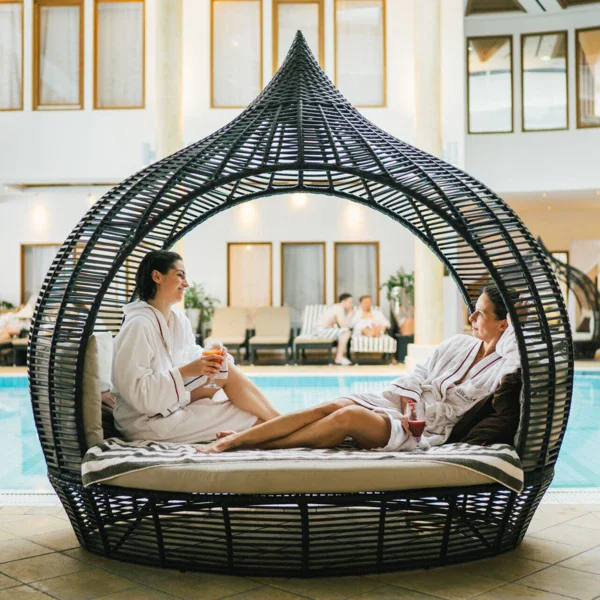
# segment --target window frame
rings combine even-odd
[[[24,111],[24,37],[24,18],[25,4],[24,0],[0,0],[0,4],[16,4],[21,6],[21,75],[20,98],[20,106],[12,108],[0,108],[0,112],[5,112]]]
[[[29,300],[25,298],[25,254],[26,248],[35,247],[50,247],[54,246],[58,248],[57,253],[62,246],[62,242],[51,243],[53,242],[47,242],[45,243],[20,243],[20,257],[21,261],[20,270],[20,297],[21,299],[20,304],[23,304]]]
[[[570,125],[569,114],[570,110],[569,83],[569,60],[568,56],[569,42],[568,29],[561,30],[544,31],[528,33],[522,33],[520,37],[520,70],[521,92],[521,131],[525,133],[552,131],[563,131],[568,130]],[[525,73],[524,64],[524,41],[527,37],[563,34],[565,34],[565,78],[566,100],[566,126],[557,128],[525,129],[524,78]]]
[[[231,269],[231,252],[230,248],[233,246],[243,246],[254,245],[269,246],[269,294],[270,302],[269,306],[273,306],[273,242],[268,241],[244,241],[242,242],[227,242],[227,306],[231,306],[230,302],[231,298],[231,287],[230,283]]]
[[[33,61],[32,84],[32,110],[83,110],[85,102],[84,95],[84,57],[85,23],[84,15],[85,9],[85,0],[34,0],[33,5]],[[79,104],[75,105],[51,104],[46,104],[42,105],[39,103],[40,83],[40,36],[41,32],[40,25],[40,8],[44,6],[56,7],[65,6],[79,6]]]
[[[366,105],[357,105],[356,108],[385,108],[388,106],[387,87],[388,89],[387,76],[387,0],[380,0],[382,4],[382,15],[383,37],[382,41],[383,47],[383,97],[382,104]],[[334,85],[338,88],[338,37],[337,22],[338,4],[339,0],[334,0],[334,76]],[[343,0],[347,2],[352,0]],[[362,0],[353,0],[357,2]]]
[[[262,91],[264,79],[263,50],[264,46],[263,33],[263,0],[210,0],[210,51],[209,55],[210,65],[210,109],[245,109],[247,106],[221,105],[215,105],[214,98],[214,41],[215,37],[214,32],[214,3],[219,2],[227,1],[230,2],[246,2],[251,1],[258,2],[259,6],[259,27],[260,31],[259,52],[259,90]]]
[[[338,259],[337,250],[338,246],[351,245],[375,245],[376,253],[376,297],[375,306],[380,306],[380,245],[379,241],[345,241],[341,242],[334,242],[334,303],[337,302],[338,296],[337,282],[338,270]]]
[[[466,82],[467,86],[466,103],[467,135],[503,135],[515,133],[514,115],[515,111],[514,74],[514,49],[513,34],[502,35],[492,35],[470,36],[466,37],[465,51],[466,57],[465,67],[466,69]],[[506,131],[471,131],[470,106],[469,47],[471,40],[484,39],[488,38],[508,39],[510,44],[511,60],[511,91],[510,95],[511,99],[511,129]]]
[[[326,304],[327,287],[326,254],[326,241],[289,241],[289,242],[280,242],[280,305],[284,306],[285,273],[284,266],[284,254],[285,246],[306,246],[310,245],[321,246],[323,251],[323,259],[322,263],[323,275],[323,285],[322,304]]]
[[[137,110],[145,108],[146,90],[146,0],[93,0],[94,4],[94,32],[93,51],[94,55],[93,64],[94,75],[93,88],[93,110]],[[98,31],[98,4],[113,3],[139,3],[142,2],[142,94],[141,105],[135,106],[98,106],[98,58],[99,54],[98,50],[99,46]]]
[[[598,31],[600,35],[600,25],[582,28],[574,29],[575,41],[575,75],[576,97],[576,129],[585,129],[600,128],[600,119],[598,124],[594,125],[585,125],[581,123],[580,98],[580,79],[579,75],[580,69],[580,63],[579,59],[580,53],[580,48],[579,33],[589,31]]]
[[[324,0],[272,0],[272,37],[273,49],[272,53],[273,57],[273,75],[277,72],[278,68],[279,40],[279,6],[282,4],[314,4],[318,5],[319,42],[318,62],[324,71],[325,57],[324,5]]]

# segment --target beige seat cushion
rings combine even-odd
[[[250,338],[249,343],[256,345],[263,344],[267,345],[271,344],[276,345],[287,344],[289,340],[289,335],[283,336],[284,335],[276,336],[265,336],[257,335]]]
[[[245,337],[225,337],[227,336],[220,337],[212,336],[204,341],[204,346],[207,348],[210,342],[218,340],[218,341],[222,342],[225,347],[236,345],[242,345],[245,341]]]
[[[326,461],[282,461],[249,463],[232,461],[220,464],[161,466],[114,477],[103,482],[105,484],[132,488],[179,492],[214,493],[274,494],[295,493],[323,493],[417,489],[492,484],[493,480],[483,475],[458,466],[433,462],[405,463],[392,465],[381,462],[375,465],[372,460],[357,460],[334,464]]]
[[[289,340],[291,324],[291,316],[289,307],[261,307],[256,309],[255,319],[255,331],[257,337],[279,337],[284,336]]]
[[[211,337],[222,341],[242,338],[240,342],[234,342],[230,341],[229,343],[241,343],[245,340],[248,316],[245,308],[235,307],[221,307],[215,309],[212,319]]]
[[[83,382],[83,415],[84,433],[87,445],[91,447],[100,443],[104,439],[102,423],[102,393],[111,389],[111,377],[113,350],[113,338],[110,332],[92,334],[88,341],[84,365]]]

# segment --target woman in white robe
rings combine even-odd
[[[243,431],[256,424],[277,417],[279,413],[262,394],[258,388],[235,367],[232,357],[203,356],[204,349],[196,344],[191,324],[183,313],[172,308],[182,300],[187,284],[184,264],[176,252],[154,251],[147,254],[141,262],[136,278],[137,292],[141,300],[126,305],[123,310],[125,316],[120,331],[116,337],[112,371],[113,393],[116,399],[114,414],[116,427],[126,440],[153,440],[173,442],[201,442],[215,439],[217,432],[225,430]],[[220,389],[216,391],[204,386],[210,376],[214,376]]]
[[[285,415],[245,432],[230,435],[198,450],[205,452],[218,452],[239,448],[277,448],[300,447],[328,448],[336,446],[347,437],[353,438],[361,448],[385,451],[413,450],[415,445],[403,413],[407,401],[424,403],[427,424],[420,442],[425,447],[443,444],[450,435],[452,428],[469,409],[496,390],[504,376],[517,370],[521,365],[514,331],[507,318],[507,311],[495,286],[486,286],[477,301],[475,310],[469,319],[473,330],[473,336],[459,334],[442,343],[428,360],[409,375],[398,378],[381,393],[352,394],[325,404]]]

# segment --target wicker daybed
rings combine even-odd
[[[140,171],[108,192],[92,207],[63,244],[46,277],[33,320],[28,364],[34,415],[49,474],[81,544],[90,551],[116,559],[175,568],[221,572],[310,576],[427,567],[495,555],[518,546],[539,502],[552,479],[569,412],[573,374],[571,329],[557,280],[539,245],[513,211],[493,192],[461,170],[394,138],[368,121],[340,95],[318,65],[299,33],[284,64],[259,97],[235,120],[211,136]],[[136,268],[145,252],[170,247],[199,224],[221,211],[258,197],[297,192],[342,196],[384,213],[411,231],[441,259],[471,309],[483,279],[495,282],[508,305],[522,357],[522,416],[516,444],[525,475],[524,489],[518,493],[481,478],[438,472],[436,478],[391,476],[382,490],[379,473],[353,479],[354,488],[342,487],[340,473],[312,487],[284,492],[240,485],[186,488],[168,483],[170,491],[150,489],[147,481],[83,486],[81,464],[88,447],[84,433],[83,384],[87,345],[93,333],[119,330],[122,306],[131,299]],[[508,287],[521,293],[519,307],[510,304]]]

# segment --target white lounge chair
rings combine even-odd
[[[332,349],[342,330],[338,327],[326,328],[316,333],[316,326],[322,314],[329,308],[324,304],[322,305],[306,305],[303,312],[302,325],[299,335],[294,338],[295,362],[299,362],[301,352],[304,360],[306,349],[313,349],[327,350],[329,364],[332,364],[333,360]]]
[[[245,308],[239,307],[220,307],[215,309],[212,320],[212,325],[210,337],[205,340],[205,347],[212,339],[221,341],[228,350],[236,350],[237,359],[238,365],[241,360],[240,349],[247,344],[247,312]]]
[[[395,355],[397,347],[397,340],[386,333],[378,337],[370,337],[353,333],[351,340],[350,349],[351,357],[360,353],[376,353],[385,356],[391,356]],[[374,306],[371,310],[380,310],[379,307]]]

